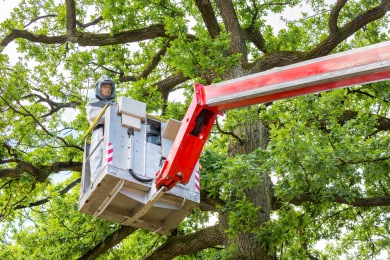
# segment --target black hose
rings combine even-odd
[[[129,169],[129,171],[132,176],[133,177],[137,180],[141,182],[149,182],[153,181],[154,178],[149,178],[137,175],[132,169]]]
[[[199,114],[196,119],[196,124],[194,128],[190,133],[191,134],[197,137],[201,131],[203,127],[205,122],[206,112],[207,112],[206,109],[203,109]]]

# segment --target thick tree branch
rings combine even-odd
[[[220,34],[221,30],[214,12],[211,2],[208,0],[195,0],[195,2],[202,16],[203,20],[210,35],[211,39],[214,39]]]
[[[152,71],[157,67],[162,58],[166,53],[167,49],[170,45],[170,43],[166,43],[156,54],[148,65],[145,69],[136,79],[137,80],[144,78],[147,78]]]
[[[390,129],[390,118],[388,118],[380,116],[374,114],[370,114],[370,117],[376,118],[377,120],[376,129],[379,131],[389,131]],[[340,125],[344,125],[348,120],[355,119],[358,115],[358,111],[346,110],[343,113],[337,120]],[[321,127],[321,129],[325,130],[326,128],[326,119],[320,121]],[[265,122],[268,126],[271,122],[270,121],[269,122]],[[317,119],[312,119],[312,121],[313,121]]]
[[[95,259],[102,254],[106,252],[118,244],[124,239],[137,230],[138,229],[133,227],[127,226],[122,226],[121,228],[114,232],[103,240],[102,242],[97,245],[92,249],[78,259],[81,260],[91,260]]]
[[[67,16],[66,14],[67,20],[66,24],[67,32],[68,34],[72,34],[76,32],[77,32],[76,27],[76,8],[75,1],[73,0],[66,0],[66,8]]]
[[[311,59],[321,57],[327,55],[340,43],[346,39],[366,25],[371,22],[379,19],[386,15],[386,14],[390,9],[390,0],[383,0],[380,5],[377,6],[358,15],[353,19],[338,30],[336,32],[332,33],[318,45],[306,55],[306,59]],[[335,29],[334,21],[333,23],[332,28]]]
[[[162,37],[170,38],[165,33],[165,29],[163,24],[152,25],[142,28],[129,31],[125,31],[112,35],[108,33],[98,34],[77,31],[76,24],[83,28],[96,24],[103,19],[99,17],[92,22],[87,24],[82,24],[76,20],[76,8],[74,0],[66,0],[67,20],[66,25],[68,34],[59,36],[50,36],[32,33],[26,30],[19,30],[15,29],[1,41],[0,46],[6,47],[9,43],[18,38],[22,38],[32,42],[48,44],[60,44],[76,43],[80,46],[103,46],[121,44],[133,42],[137,42]],[[140,77],[144,77],[148,75],[148,70],[145,70],[145,74]],[[194,39],[194,35],[188,35],[188,39]],[[153,68],[154,60],[151,65]]]
[[[157,86],[159,90],[165,101],[168,100],[168,96],[172,89],[178,85],[183,83],[189,80],[190,78],[186,76],[185,76],[181,73],[177,74],[174,74],[156,83]]]
[[[373,207],[386,206],[390,206],[390,197],[383,197],[361,198],[355,198],[352,200],[348,200],[342,197],[336,195],[331,198],[332,202],[359,207]],[[317,202],[312,198],[311,194],[303,194],[302,196],[296,197],[289,201],[291,203],[297,206],[298,206],[305,202]],[[275,204],[273,205],[278,205],[278,204],[277,200]]]
[[[198,231],[194,233],[182,236],[170,236],[166,242],[154,251],[149,255],[144,257],[143,260],[152,260],[156,259],[163,260],[168,260],[172,259],[177,256],[186,255],[198,252],[205,249],[215,247],[223,244],[223,233],[222,229],[219,225],[215,225]]]
[[[159,37],[168,37],[165,33],[164,25],[160,24],[156,24],[142,28],[129,31],[124,31],[114,35],[107,33],[97,34],[93,33],[73,32],[74,33],[58,36],[50,36],[38,34],[34,34],[26,30],[21,30],[15,29],[1,41],[1,46],[7,46],[9,43],[18,38],[22,38],[30,41],[30,42],[50,44],[63,44],[67,42],[76,43],[81,46],[104,46],[137,42],[152,39]]]
[[[40,182],[44,182],[50,174],[55,173],[62,171],[81,171],[82,163],[80,162],[75,162],[71,161],[67,162],[56,162],[52,164],[39,166],[34,166],[32,163],[24,161],[20,161],[15,168],[10,168],[0,169],[0,178],[12,178],[16,179],[20,178],[23,173],[26,173],[36,178],[36,180]]]
[[[331,34],[335,34],[338,33],[339,29],[338,24],[338,20],[339,14],[341,10],[345,5],[347,1],[348,0],[338,0],[333,9],[331,10],[329,19],[328,24]]]
[[[216,212],[218,211],[217,206],[221,206],[225,204],[222,200],[218,198],[214,198],[210,196],[210,195],[206,190],[202,189],[200,193],[201,199],[201,201],[198,207],[203,211]]]
[[[390,119],[380,116],[374,114],[370,114],[371,119],[372,118],[376,118],[377,120],[376,128],[377,132],[382,131],[389,131],[390,129]],[[340,125],[344,125],[347,121],[354,119],[358,116],[358,111],[346,110],[343,113],[337,120]],[[326,123],[326,119],[320,121],[321,129],[327,131]]]
[[[162,80],[154,84],[157,86],[162,98],[165,102],[165,105],[168,100],[169,95],[172,90],[177,86],[189,80],[190,78],[186,76],[185,76],[181,73],[177,74],[173,74]],[[120,75],[119,77],[119,81],[122,82],[135,81],[139,79],[138,76],[126,76]],[[166,109],[166,104],[162,109],[162,114],[164,114]]]
[[[258,18],[259,13],[259,9],[256,2],[252,0],[252,3],[254,10],[251,23],[249,27],[243,29],[243,32],[246,39],[247,40],[253,43],[258,49],[264,53],[267,53],[265,46],[265,40],[263,36],[255,25],[256,22]],[[267,4],[265,4],[260,5],[263,6]]]
[[[264,53],[267,53],[267,51],[265,47],[265,40],[262,34],[258,31],[253,31],[253,29],[251,28],[247,28],[243,30],[246,41],[247,40],[253,43],[256,47],[257,48]]]
[[[333,197],[328,198],[328,201],[341,204],[348,205],[356,207],[373,207],[390,206],[390,197],[379,197],[361,198],[347,199],[337,195],[333,195]],[[312,199],[319,196],[314,194],[309,193],[305,193],[297,196],[288,201],[290,203],[296,206],[299,206],[307,202],[320,203],[318,200]],[[272,199],[272,210],[276,210],[280,209],[284,202],[277,198],[273,196]]]
[[[371,115],[369,116],[377,118],[377,123],[376,128],[381,131],[389,131],[390,129],[390,119],[388,118],[383,117],[375,115]],[[347,121],[355,118],[358,116],[358,112],[356,111],[346,110],[341,117],[338,118],[338,121],[341,125],[346,123]]]
[[[230,47],[229,51],[233,54],[238,53],[242,54],[241,60],[245,62],[247,61],[247,51],[244,36],[238,20],[238,18],[231,0],[216,0],[217,5],[220,12],[227,31],[230,35]]]
[[[305,52],[293,51],[278,51],[266,54],[257,60],[252,64],[250,66],[249,70],[249,74],[252,74],[260,72],[271,69],[272,68],[285,66],[304,61],[306,53]]]
[[[137,77],[135,76],[124,76],[122,72],[122,75],[119,76],[119,82],[125,82],[136,81],[137,79]]]

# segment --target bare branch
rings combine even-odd
[[[356,161],[351,160],[347,161],[342,161],[342,163],[335,166],[339,167],[347,165],[351,165],[367,163],[373,163],[378,162],[385,161],[390,159],[390,156],[383,156],[385,157],[380,157],[373,159],[360,160]]]
[[[67,17],[67,32],[70,33],[76,32],[76,24],[80,27],[85,29],[86,28],[97,24],[101,21],[104,19],[102,18],[104,17],[100,16],[93,21],[89,23],[83,24],[76,19],[76,12],[75,1],[73,0],[68,0],[66,1]]]
[[[47,103],[50,107],[50,111],[47,113],[41,116],[42,117],[46,117],[51,115],[55,113],[64,108],[76,108],[79,104],[80,106],[81,102],[69,102],[63,103],[55,102],[48,98],[49,97],[44,97],[40,95],[36,94],[29,94],[29,95],[22,97],[25,98],[36,97],[38,98],[38,102],[43,102]]]
[[[37,21],[41,19],[43,19],[53,17],[57,17],[57,15],[51,14],[48,15],[40,16],[32,20],[27,24],[23,27],[25,28],[28,27],[28,26]]]
[[[221,129],[218,122],[218,118],[215,122],[216,122],[216,126],[219,132],[226,135],[229,135],[236,139],[240,144],[241,145],[245,144],[244,143],[244,141],[238,136],[233,132],[228,132]]]
[[[19,101],[16,101],[20,107],[24,110],[25,110],[29,117],[31,117],[41,128],[46,134],[61,141],[63,143],[68,147],[75,148],[82,151],[84,150],[83,148],[73,144],[69,144],[64,138],[57,136],[49,132],[37,118],[31,113],[22,105],[21,105]]]
[[[361,90],[362,88],[350,90],[352,89],[348,88],[347,87],[348,94],[358,93],[369,97],[371,98],[375,98],[375,96],[366,92],[365,92]]]

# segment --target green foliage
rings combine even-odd
[[[57,162],[82,162],[83,133],[88,129],[84,108],[88,94],[101,74],[107,74],[118,83],[118,96],[125,95],[147,103],[148,112],[167,118],[182,119],[193,95],[193,82],[211,84],[242,73],[238,71],[240,54],[229,54],[231,40],[215,2],[211,0],[221,32],[215,39],[211,37],[194,2],[189,0],[178,1],[158,0],[146,1],[76,0],[77,30],[87,35],[105,33],[112,37],[120,37],[121,33],[157,24],[165,26],[165,36],[140,41],[134,36],[128,43],[104,46],[83,46],[69,40],[62,44],[45,44],[19,38],[14,41],[17,53],[11,53],[13,46],[2,47],[0,55],[0,171],[0,259],[78,259],[118,229],[119,225],[93,218],[77,211],[78,185],[64,193],[64,189],[80,178],[80,172],[47,170]],[[370,207],[354,206],[363,198],[388,198],[390,186],[389,135],[382,125],[387,123],[390,111],[389,82],[380,82],[275,102],[270,106],[260,105],[229,111],[225,117],[218,119],[219,125],[227,134],[223,134],[215,127],[201,158],[201,187],[214,199],[220,201],[217,211],[227,218],[227,237],[232,240],[242,233],[254,234],[269,252],[283,259],[379,259],[381,251],[389,251],[389,207]],[[261,33],[265,41],[266,55],[249,43],[248,57],[252,62],[269,57],[275,51],[310,51],[329,35],[329,18],[336,1],[255,1],[233,0],[240,27]],[[67,34],[65,1],[41,0],[21,0],[18,6],[0,23],[0,34],[2,41],[13,29],[26,30],[35,35],[60,36]],[[168,238],[139,230],[103,255],[99,259],[140,259],[166,242]],[[389,40],[389,15],[369,23],[335,48],[333,53]],[[260,119],[269,128],[270,140],[267,148],[242,155],[228,157],[229,143],[240,143],[233,133],[245,143],[252,140],[238,129]],[[262,185],[261,174],[271,174],[273,184],[275,209],[267,222],[260,226],[256,221],[262,209],[248,199],[246,191]],[[215,221],[218,215],[196,209],[178,228],[180,235],[195,232]],[[379,4],[378,0],[347,1],[336,23],[341,29],[359,14]],[[237,245],[233,244],[230,249],[212,248],[175,259],[228,259]],[[171,88],[164,80],[180,74],[190,79]],[[164,100],[175,91],[183,91],[183,99],[172,101]],[[101,16],[103,20],[92,26],[82,27]],[[12,170],[24,162],[21,173]],[[58,182],[58,176],[65,176],[65,180]],[[251,64],[244,64],[245,69],[250,70]],[[344,204],[333,202],[342,199]]]
[[[194,78],[200,75],[205,77],[206,81],[209,69],[212,69],[218,76],[236,64],[239,54],[237,54],[226,57],[226,53],[229,48],[229,42],[228,35],[221,33],[217,39],[212,40],[208,38],[208,34],[203,27],[198,25],[193,28],[200,38],[198,40],[189,42],[185,37],[178,37],[178,40],[172,42],[172,47],[168,51],[167,62],[171,64],[171,66],[179,71],[183,72],[183,74],[189,77]],[[168,23],[176,23],[173,20]]]
[[[96,219],[78,212],[77,211],[78,190],[74,189],[71,193],[60,197],[58,191],[71,181],[78,177],[73,175],[64,183],[57,185],[49,184],[39,190],[40,195],[36,194],[38,198],[44,196],[44,198],[51,197],[50,203],[34,208],[24,210],[14,216],[14,222],[9,222],[5,223],[4,228],[7,232],[1,245],[0,255],[2,259],[51,259],[55,258],[66,259],[75,259],[101,240],[117,228],[117,226],[102,220]],[[33,192],[38,194],[38,189]],[[17,195],[21,190],[19,187]]]
[[[352,203],[357,198],[366,197],[385,196],[390,183],[383,176],[389,175],[384,169],[389,167],[388,161],[382,159],[387,158],[389,141],[388,136],[377,132],[378,115],[388,110],[388,103],[378,110],[373,102],[377,101],[362,94],[368,89],[357,88],[340,90],[278,102],[262,115],[264,120],[280,117],[278,124],[271,124],[270,159],[265,162],[278,180],[275,186],[275,195],[283,201],[288,201],[305,193],[310,197],[311,203],[305,203],[298,207],[281,208],[275,215],[276,221],[269,222],[269,235],[264,235],[264,230],[260,230],[259,235],[268,245],[276,246],[282,241],[292,252],[283,252],[289,256],[297,257],[300,251],[289,246],[290,243],[314,245],[314,241],[322,239],[339,241],[326,247],[337,256],[344,254],[356,256],[350,252],[355,250],[363,254],[367,254],[367,245],[363,241],[368,237],[376,237],[372,254],[379,254],[383,248],[381,244],[388,240],[382,222],[389,217],[383,210],[380,214],[377,208],[355,209],[354,207],[338,206],[331,203],[334,197],[341,197]],[[355,116],[341,121],[346,111],[358,111]],[[372,230],[368,234],[364,226],[371,226]],[[375,84],[375,93],[381,93]],[[305,239],[299,243],[295,242],[298,238]],[[296,237],[296,231],[303,235]],[[358,242],[350,244],[351,239]]]
[[[225,231],[232,237],[241,233],[250,232],[257,226],[257,214],[259,207],[255,206],[246,196],[245,190],[258,186],[261,182],[260,175],[263,169],[262,166],[267,157],[267,153],[261,150],[257,150],[252,153],[244,155],[238,155],[233,158],[229,158],[215,150],[207,148],[201,158],[202,170],[202,181],[203,189],[206,189],[212,197],[216,197],[225,201],[225,205],[220,207],[220,211],[228,214],[228,219],[229,229]]]
[[[189,234],[197,231],[208,226],[209,224],[214,225],[215,220],[216,216],[212,216],[212,214],[208,212],[203,212],[196,208],[193,213],[193,214],[189,215],[180,225],[178,228],[178,232],[181,234]]]
[[[132,259],[143,259],[141,258],[156,249],[160,245],[165,242],[166,238],[162,236],[149,232],[142,230],[137,230],[136,232],[124,240],[114,248],[110,250],[103,256],[98,259],[128,259],[130,255]]]

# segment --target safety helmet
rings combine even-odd
[[[105,75],[102,75],[98,80],[95,85],[95,93],[97,99],[105,101],[113,100],[115,97],[115,84],[112,80],[112,79]],[[103,84],[111,84],[112,88],[111,95],[108,97],[103,96],[101,93],[101,85]]]

